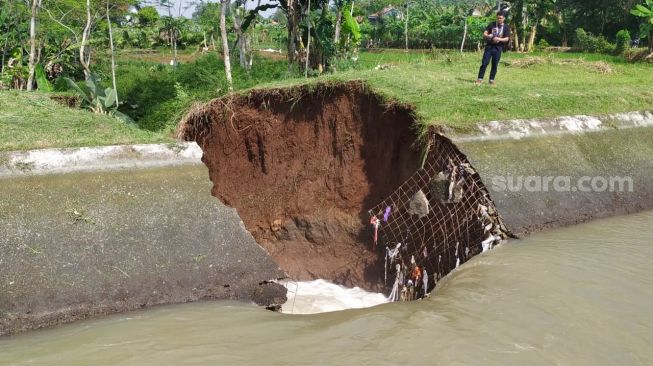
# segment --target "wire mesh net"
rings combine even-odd
[[[385,246],[385,283],[390,292],[390,300],[414,300],[425,296],[433,290],[440,279],[474,256],[491,248],[507,237],[507,231],[496,211],[485,186],[465,157],[452,142],[437,133],[429,135],[429,148],[421,169],[416,172],[385,200],[370,210],[371,222],[376,229],[375,241],[381,246]]]

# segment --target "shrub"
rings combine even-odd
[[[585,30],[581,28],[580,28],[576,30],[575,35],[575,46],[580,50],[585,51],[592,52],[593,48],[591,41],[589,36]]]
[[[595,36],[581,28],[576,30],[576,47],[580,50],[584,52],[597,53],[603,53],[605,54],[614,53],[615,49],[615,45],[609,43],[607,39],[603,36]]]
[[[121,103],[120,110],[129,115],[135,120],[140,127],[145,128],[151,126],[142,126],[141,119],[147,115],[151,115],[156,108],[161,104],[176,97],[174,76],[171,68],[164,65],[157,65],[140,61],[128,61],[119,63],[117,70],[117,86]]]
[[[542,38],[538,43],[536,47],[537,50],[544,50],[551,46],[550,45],[547,41],[546,39]]]
[[[624,29],[625,30],[621,30],[617,33],[616,40],[615,53],[620,55],[622,54],[629,48],[631,40],[631,35],[629,31]]]
[[[615,45],[611,43],[602,35],[598,37],[594,37],[596,38],[596,45],[597,43],[596,51],[597,53],[608,54],[613,54],[615,51]]]
[[[209,53],[190,63],[180,63],[176,69],[167,65],[143,61],[121,61],[117,69],[117,83],[121,103],[120,110],[134,119],[140,128],[153,131],[172,131],[186,109],[195,101],[205,101],[225,94],[228,89],[222,60],[214,53]],[[283,60],[276,61],[262,58],[255,58],[252,70],[248,73],[235,62],[232,70],[235,90],[248,88],[260,83],[282,79],[288,76],[287,65]],[[235,56],[232,60],[238,60]]]

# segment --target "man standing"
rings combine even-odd
[[[497,21],[490,24],[488,26],[484,32],[483,37],[486,42],[486,44],[481,67],[480,68],[476,85],[480,85],[484,78],[487,67],[491,60],[492,66],[490,74],[490,85],[495,86],[495,79],[498,69],[498,65],[504,48],[509,42],[511,33],[509,25],[505,24],[505,13],[500,11],[497,15]]]

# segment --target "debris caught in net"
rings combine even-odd
[[[436,133],[429,135],[429,148],[423,166],[385,200],[370,210],[371,222],[375,223],[375,241],[385,248],[385,285],[390,291],[389,301],[408,301],[422,298],[432,291],[439,280],[472,257],[491,248],[507,238],[509,234],[496,210],[487,190],[476,171],[451,141]]]

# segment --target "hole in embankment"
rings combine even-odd
[[[325,279],[348,287],[357,286],[370,291],[389,292],[395,282],[396,264],[401,264],[400,274],[404,286],[413,275],[414,293],[434,288],[436,281],[460,264],[483,250],[482,242],[501,227],[486,189],[463,155],[449,140],[432,132],[419,142],[411,107],[386,103],[377,95],[368,91],[361,82],[346,83],[280,90],[255,90],[246,95],[214,100],[191,111],[181,123],[180,135],[185,139],[197,141],[204,151],[203,162],[207,165],[213,185],[212,194],[237,210],[247,228],[293,280]],[[495,224],[488,231],[480,207],[488,207]],[[374,245],[374,229],[369,220],[374,216],[381,222],[378,244]],[[456,181],[453,197],[445,197],[449,181]],[[402,243],[397,253],[386,250],[396,248],[398,243]],[[462,172],[467,165],[469,173]]]

